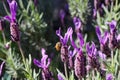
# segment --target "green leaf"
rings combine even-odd
[[[74,77],[74,71],[72,70],[70,74],[69,80],[75,80]]]

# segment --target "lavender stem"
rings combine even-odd
[[[3,5],[4,8],[6,13],[9,15],[9,13],[4,2],[5,1],[2,1]]]
[[[5,45],[6,41],[5,35],[3,30],[2,32],[2,33],[3,38],[4,42]]]
[[[23,62],[25,66],[25,59],[23,51],[21,47],[20,41],[17,42],[21,55],[22,55]]]
[[[67,68],[66,61],[64,64],[65,75],[67,79],[68,80]]]

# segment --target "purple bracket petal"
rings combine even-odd
[[[80,47],[83,47],[84,45],[84,41],[83,37],[81,33],[77,33],[77,35],[80,41]]]
[[[33,61],[35,65],[41,68],[42,68],[41,62],[35,59]]]
[[[100,42],[101,40],[101,32],[99,26],[97,26],[96,29],[96,33],[99,40]]]
[[[56,32],[57,36],[59,36],[61,42],[63,43],[63,37],[61,35],[61,29],[60,27],[58,31],[57,29]]]
[[[4,19],[10,22],[11,22],[11,17],[9,16],[5,16]]]

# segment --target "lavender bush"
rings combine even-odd
[[[59,21],[61,26],[54,28],[55,22],[51,20],[45,21],[45,13],[40,11],[39,2],[43,0],[25,0],[27,1],[19,0],[1,0],[2,6],[0,9],[4,8],[5,14],[0,16],[0,63],[1,61],[0,68],[0,79],[3,80],[119,80],[120,78],[120,31],[119,27],[120,17],[119,12],[120,8],[120,4],[119,0],[95,0],[91,1],[85,0],[70,0],[64,4],[63,3],[64,7],[58,11],[58,16],[60,19]]]

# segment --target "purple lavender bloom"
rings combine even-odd
[[[80,51],[78,50],[84,46],[84,41],[83,37],[81,33],[77,33],[77,37],[79,38],[80,43],[80,47],[78,48],[75,43],[72,37],[72,35],[70,36],[70,40],[73,47],[78,51]]]
[[[42,76],[44,80],[49,80],[47,79],[53,80],[52,77],[52,73],[50,72],[48,66],[49,68],[50,62],[50,58],[49,60],[48,55],[44,54],[46,53],[44,48],[43,47],[41,51],[42,55],[41,61],[34,59],[34,61],[33,61],[35,65],[42,69]]]
[[[16,1],[14,0],[7,0],[8,3],[10,8],[10,14],[12,15],[8,16],[5,16],[4,19],[8,20],[10,22],[16,22],[16,14],[18,6]]]
[[[0,77],[2,73],[3,64],[4,66],[5,62],[4,60],[0,66]]]
[[[110,21],[112,22],[107,22],[108,26],[109,24],[110,30],[111,35],[112,34],[116,33],[116,28],[117,22],[114,20]]]
[[[60,29],[56,31],[57,37],[58,35],[60,39],[60,43],[61,41],[62,45],[65,45],[63,46],[67,45],[68,40],[70,36],[73,32],[72,28],[70,26],[67,31],[68,32],[66,32],[64,37],[62,37],[61,33],[61,29],[59,28]]]
[[[10,15],[5,16],[4,19],[9,21],[10,23],[10,29],[11,39],[16,42],[17,40],[18,42],[20,38],[18,26],[16,18],[17,6],[18,8],[17,3],[15,0],[7,0],[7,1],[9,5],[10,11]]]
[[[96,27],[96,32],[100,43],[104,45],[107,43],[108,38],[109,34],[108,36],[108,31],[105,31],[104,35],[102,36],[99,26]]]
[[[110,28],[109,41],[109,48],[112,50],[117,47],[117,38],[116,40],[117,35],[115,34],[117,33],[116,29],[117,31],[116,27],[117,23],[115,20],[110,21],[112,22],[107,22],[107,25],[108,23]]]
[[[113,78],[112,74],[107,74],[106,76],[106,80],[113,80]]]
[[[58,80],[64,80],[62,76],[58,73],[57,78],[58,76]]]
[[[49,67],[50,63],[50,58],[49,60],[48,55],[45,54],[45,49],[43,47],[41,51],[42,55],[41,61],[34,59],[34,64],[43,69],[45,69]],[[48,58],[48,59],[47,60],[47,58]]]
[[[74,48],[73,52],[72,50],[69,50],[69,60],[68,65],[69,69],[73,69],[74,65],[73,60],[74,55],[76,54],[76,50]]]
[[[61,48],[60,52],[61,50],[61,59],[63,62],[67,62],[68,60],[68,48],[67,43],[69,39],[70,35],[72,35],[73,31],[71,27],[69,28],[68,28],[67,32],[66,32],[64,37],[61,36],[61,31],[59,27],[59,30],[56,31],[56,34],[59,36],[60,40],[61,45],[62,44]]]
[[[100,67],[100,65],[98,61],[97,54],[97,50],[95,45],[93,41],[90,47],[89,43],[86,44],[86,50],[88,54],[88,61],[89,65],[93,68],[95,68],[99,69]]]
[[[76,53],[74,64],[75,75],[76,75],[78,79],[82,79],[81,78],[86,76],[86,66],[85,68],[86,64],[86,59],[82,51],[82,49],[84,45],[84,40],[81,33],[78,32],[77,35],[78,39],[79,37],[80,43],[80,47],[77,47],[74,41],[73,40],[72,35],[70,35],[70,40],[73,47],[77,54]]]
[[[78,79],[84,78],[86,75],[86,66],[85,68],[86,64],[86,59],[81,49],[77,52],[77,53],[75,57],[74,65],[75,75],[76,75]]]
[[[78,32],[80,31],[82,23],[81,22],[79,18],[75,17],[74,16],[73,20],[75,27],[75,31]]]
[[[96,31],[100,44],[100,49],[102,52],[102,53],[106,54],[107,57],[110,57],[111,56],[110,52],[111,53],[110,49],[107,43],[108,43],[108,41],[109,35],[107,31],[106,30],[103,36],[102,35],[99,27],[97,25],[96,30]]]
[[[89,57],[96,57],[97,55],[97,50],[95,45],[93,41],[90,47],[89,43],[86,44],[86,50],[88,54]]]

